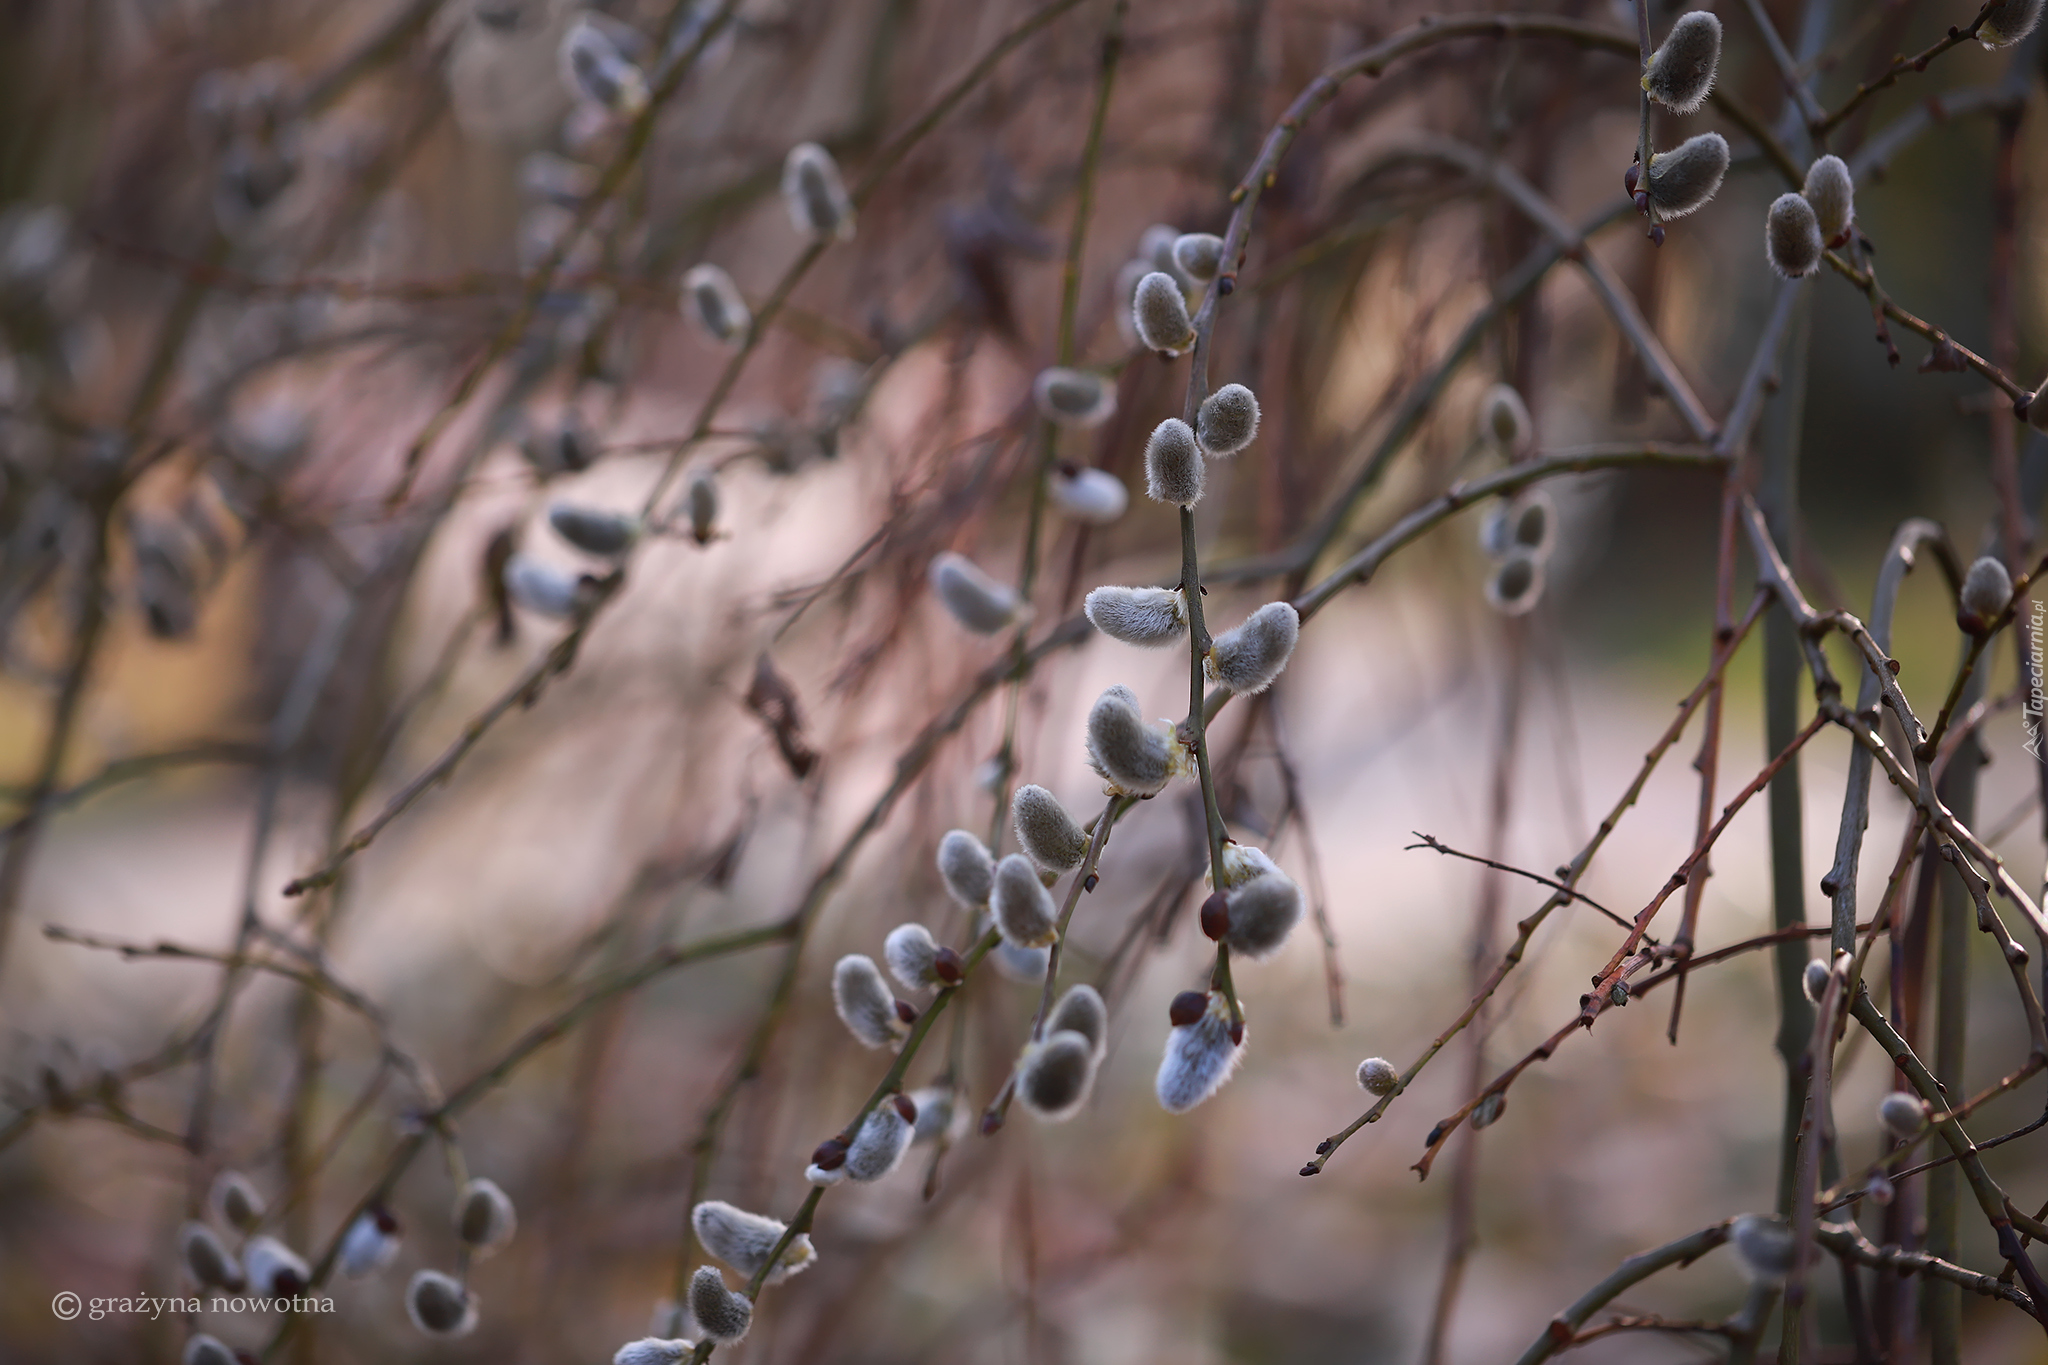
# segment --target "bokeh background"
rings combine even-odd
[[[1179,408],[1186,370],[1131,349],[1117,275],[1152,224],[1216,232],[1266,130],[1323,65],[1440,9],[1417,3],[1080,1],[1025,39],[875,182],[857,230],[805,275],[698,443],[681,447],[729,357],[677,315],[676,278],[713,260],[757,303],[804,249],[775,192],[787,148],[820,140],[856,183],[1032,5],[744,0],[658,115],[634,165],[526,317],[527,285],[632,127],[573,98],[557,67],[574,0],[5,0],[0,3],[0,758],[9,840],[0,982],[0,1359],[172,1361],[193,1325],[274,1360],[594,1361],[642,1333],[679,1271],[690,1189],[787,1217],[808,1151],[852,1114],[885,1068],[831,1017],[829,967],[909,919],[965,941],[930,857],[944,829],[991,830],[1010,694],[989,690],[850,857],[803,949],[786,1016],[708,1156],[693,1145],[777,982],[780,945],[668,972],[596,1009],[459,1116],[462,1159],[518,1203],[520,1236],[470,1277],[483,1309],[474,1336],[429,1342],[404,1317],[404,1277],[455,1260],[449,1171],[430,1145],[392,1190],[401,1256],[285,1339],[275,1317],[54,1319],[50,1297],[182,1293],[174,1231],[218,1169],[242,1169],[272,1198],[275,1232],[315,1255],[432,1102],[383,1049],[392,1040],[449,1092],[598,980],[659,950],[787,915],[889,787],[907,745],[1009,647],[962,631],[926,593],[925,564],[945,548],[1015,580],[1045,439],[1027,391],[1057,353],[1062,275],[1108,28],[1122,41],[1079,262],[1077,355],[1115,377],[1117,416],[1054,451],[1125,479],[1132,508],[1107,527],[1048,516],[1039,534],[1035,639],[1098,583],[1172,580],[1176,519],[1141,496],[1144,433]],[[1364,1106],[1352,1069],[1373,1053],[1405,1066],[1462,1008],[1485,871],[1409,847],[1417,830],[1477,850],[1512,732],[1504,858],[1546,874],[1581,848],[1707,664],[1719,478],[1655,469],[1555,480],[1560,540],[1538,610],[1511,622],[1486,608],[1475,512],[1450,520],[1314,620],[1269,706],[1218,722],[1232,827],[1307,883],[1334,931],[1338,1024],[1315,926],[1239,977],[1253,1041],[1234,1082],[1187,1117],[1162,1114],[1151,1092],[1170,996],[1202,979],[1193,805],[1176,789],[1122,823],[1071,935],[1073,970],[1110,994],[1113,1047],[1087,1110],[1059,1128],[1023,1117],[822,1204],[817,1269],[766,1296],[744,1361],[1263,1362],[1420,1360],[1444,1259],[1453,1163],[1416,1181],[1425,1134],[1471,1092],[1462,1041],[1311,1181],[1296,1168]],[[1353,476],[1405,395],[1538,236],[1499,195],[1389,152],[1427,132],[1501,157],[1580,222],[1617,196],[1637,130],[1635,58],[1547,38],[1446,42],[1350,84],[1308,126],[1264,202],[1210,370],[1259,392],[1266,427],[1198,509],[1206,563],[1228,566],[1291,543]],[[1511,1360],[1558,1310],[1629,1254],[1774,1200],[1781,1084],[1768,953],[1696,976],[1675,1046],[1660,992],[1533,1068],[1478,1143],[1476,1244],[1443,1359]],[[1802,453],[1803,581],[1820,602],[1866,610],[1879,554],[1902,517],[1936,517],[1969,557],[1992,527],[1990,448],[2005,403],[1978,377],[1887,363],[1862,295],[1826,270],[1814,282]],[[1560,269],[1489,334],[1349,521],[1321,568],[1490,457],[1472,437],[1479,394],[1503,379],[1526,394],[1542,448],[1685,436],[1578,275]],[[321,893],[281,895],[458,739],[570,629],[517,607],[506,639],[487,583],[507,547],[568,571],[604,572],[548,530],[552,501],[636,512],[673,457],[717,474],[718,536],[650,535],[575,655]],[[1654,250],[1629,216],[1594,239],[1714,414],[1729,406],[1774,290],[1759,241],[1775,174],[1713,108],[1657,132],[1726,131],[1738,163],[1719,197]],[[1982,101],[1905,143],[1859,185],[1858,211],[1893,297],[1983,352],[1991,310],[1996,122]],[[1968,43],[1876,99],[1834,141],[1846,156],[1943,93],[2003,89],[2017,125],[2016,376],[2041,371],[2047,154],[2034,43],[1995,54]],[[1015,695],[1015,775],[1093,813],[1081,718],[1104,686],[1126,683],[1159,715],[1185,709],[1186,660],[1093,639],[1050,655]],[[1581,908],[1554,915],[1484,1021],[1488,1077],[1563,1023],[1619,932]],[[1697,792],[1689,733],[1651,779],[1583,886],[1631,915],[1690,851]],[[1964,0],[1837,5],[1818,83],[1824,105],[1975,13]],[[119,956],[45,931],[229,954],[247,923],[326,961],[382,1023],[270,973],[239,980],[222,1018],[220,961]],[[2026,885],[2044,862],[2034,766],[2011,708],[1987,724],[1979,820]],[[1026,1031],[1036,991],[979,973],[945,1052],[978,1112]],[[1702,948],[1769,928],[1769,860],[1760,802],[1716,849]],[[1895,651],[1916,702],[1937,706],[1962,645],[1940,575],[1918,573],[1903,595]],[[2025,1058],[2025,1029],[1984,941],[1965,1089],[1978,1090]],[[1731,1252],[1631,1290],[1625,1308],[1723,1318],[1745,1293]],[[1808,883],[1830,862],[1848,744],[1831,731],[1802,757]],[[1783,91],[1745,6],[1724,2],[1723,91],[1771,121]],[[1730,668],[1723,793],[1764,761],[1757,645]],[[1882,1057],[1852,1042],[1837,1089],[1844,1158],[1875,1158]],[[660,55],[692,46],[720,8],[627,0],[596,6]],[[1966,1301],[1968,1360],[2048,1359],[2024,1314]],[[749,699],[763,655],[798,701],[805,762],[790,763]],[[1874,906],[1904,827],[1904,801],[1878,782],[1862,877]],[[1714,1344],[1635,1334],[1585,1347],[1586,1362],[1715,1359]],[[396,500],[407,449],[471,371],[482,379]],[[2029,1208],[2045,1194],[2037,1139],[1989,1158]],[[1500,7],[1568,15],[1633,39],[1630,8],[1601,1]],[[1278,590],[1218,575],[1207,611],[1230,624]],[[2038,1084],[1987,1107],[1972,1131],[1999,1132],[2032,1118]],[[1848,1360],[1833,1275],[1819,1281],[1823,1338]],[[1541,887],[1494,881],[1507,923],[1541,904]],[[2014,689],[2013,647],[1999,641],[1988,687]],[[1962,1259],[1997,1268],[1981,1225]],[[1806,6],[1765,5],[1789,34]]]

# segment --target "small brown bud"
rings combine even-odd
[[[917,1118],[918,1110],[917,1103],[905,1094],[899,1093],[890,1097],[890,1102],[905,1121],[914,1124]]]
[[[914,1006],[899,998],[894,1000],[894,1007],[897,1018],[907,1025],[915,1023],[918,1017],[918,1011]]]
[[[1229,919],[1226,893],[1218,891],[1210,894],[1200,907],[1200,922],[1203,933],[1212,940],[1222,940],[1229,931]]]
[[[812,1163],[824,1170],[835,1170],[844,1165],[849,1144],[836,1137],[827,1139],[816,1147],[812,1155]]]
[[[1169,1007],[1169,1020],[1174,1027],[1187,1027],[1202,1017],[1207,1007],[1207,998],[1205,993],[1197,991],[1184,991],[1175,996]]]
[[[956,984],[964,979],[964,965],[958,952],[949,946],[941,946],[935,955],[933,967],[934,973],[946,984]]]

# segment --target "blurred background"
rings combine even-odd
[[[0,0],[0,784],[0,1359],[170,1362],[197,1329],[268,1360],[605,1361],[702,1257],[684,1240],[693,1194],[790,1217],[809,1150],[853,1115],[886,1068],[832,1018],[830,964],[907,920],[970,941],[932,863],[943,831],[1004,832],[1003,794],[1037,781],[1085,817],[1102,801],[1081,749],[1088,705],[1121,682],[1156,716],[1185,712],[1187,662],[1068,630],[1014,689],[1000,680],[1011,637],[970,635],[928,593],[925,566],[950,548],[1008,583],[1033,574],[1031,643],[1054,638],[1093,585],[1175,580],[1176,518],[1142,496],[1145,434],[1180,408],[1187,371],[1131,341],[1128,261],[1152,258],[1157,226],[1217,234],[1269,127],[1326,64],[1451,7],[1419,3],[814,0]],[[1462,1187],[1475,1240],[1437,1360],[1507,1361],[1623,1257],[1775,1200],[1782,1084],[1769,953],[1741,955],[1692,978],[1674,1045],[1667,986],[1530,1069],[1471,1157],[1412,1173],[1432,1125],[1564,1023],[1621,932],[1581,905],[1552,914],[1475,1029],[1308,1181],[1296,1169],[1366,1106],[1352,1073],[1368,1054],[1406,1066],[1464,1007],[1482,907],[1496,907],[1488,964],[1546,890],[1414,846],[1417,832],[1548,875],[1582,849],[1709,662],[1720,476],[1651,468],[1552,479],[1558,542],[1529,615],[1491,611],[1475,510],[1447,520],[1312,620],[1280,685],[1212,730],[1232,832],[1269,850],[1328,918],[1239,976],[1251,1041],[1231,1085],[1180,1118],[1152,1096],[1170,997],[1205,980],[1199,808],[1182,783],[1120,823],[1070,935],[1069,970],[1102,986],[1114,1014],[1106,1069],[1076,1120],[971,1132],[1027,1031],[1038,991],[981,971],[908,1078],[961,1088],[957,1137],[821,1204],[816,1269],[765,1295],[743,1361],[1250,1362],[1424,1360]],[[1630,5],[1500,5],[1578,20],[1616,41],[1487,34],[1419,48],[1310,118],[1263,200],[1208,371],[1259,393],[1265,426],[1198,507],[1211,622],[1228,626],[1289,588],[1241,567],[1297,542],[1369,465],[1406,400],[1542,236],[1503,195],[1403,148],[1448,137],[1518,170],[1576,224],[1619,206],[1639,109]],[[1999,286],[2020,382],[2042,371],[2044,143],[2037,40],[1996,53],[1967,42],[1863,106],[1829,145],[1861,165],[1857,211],[1894,300],[1989,355]],[[1893,369],[1860,291],[1827,269],[1808,284],[1798,574],[1818,604],[1867,612],[1880,554],[1903,517],[1938,519],[1967,560],[1990,542],[1996,440],[2038,474],[2048,458],[1978,375],[1917,370],[1929,347],[1900,327]],[[1526,395],[1538,449],[1690,438],[1578,273],[1561,267],[1496,318],[1341,522],[1309,583],[1425,499],[1500,462],[1473,433],[1481,393],[1504,380]],[[1592,239],[1713,415],[1728,410],[1775,293],[1760,226],[1781,179],[1725,109],[1655,119],[1658,146],[1718,128],[1736,150],[1727,186],[1656,249],[1625,212]],[[185,1294],[176,1234],[221,1169],[244,1171],[271,1202],[266,1229],[315,1262],[374,1188],[405,1231],[391,1268],[329,1285],[332,1314],[53,1317],[52,1295]],[[1581,885],[1632,916],[1693,847],[1697,722],[1656,770]],[[2030,888],[2043,864],[2042,822],[2008,635],[1992,649],[1977,824]],[[454,1151],[518,1205],[519,1236],[469,1275],[481,1321],[466,1339],[428,1340],[405,1319],[406,1277],[455,1264]],[[1836,4],[1816,72],[1823,107],[1976,14],[1969,0]],[[1760,801],[1717,846],[1699,923],[1703,951],[1770,928],[1770,862]],[[777,922],[817,907],[774,1030],[753,1046],[789,954],[777,939],[605,994],[529,1056],[520,1037],[668,948]],[[1938,707],[1964,643],[1942,575],[1918,572],[1902,594],[1894,653],[1922,714]],[[856,234],[814,252],[776,193],[789,148],[827,146],[860,201]],[[1966,1091],[1983,1089],[2028,1055],[1995,945],[1976,941]],[[1829,729],[1801,757],[1808,917],[1821,925],[1849,744]],[[1616,1309],[1719,1321],[1743,1302],[1744,1275],[1726,1250],[1629,1290]],[[1785,96],[1748,6],[1723,0],[1722,93],[1770,127]],[[745,352],[719,346],[678,311],[681,273],[708,261],[769,321]],[[1860,1039],[1838,1061],[1840,1153],[1853,1170],[1878,1157],[1883,1057]],[[1756,641],[1729,668],[1720,801],[1766,759]],[[1069,354],[1113,381],[1116,413],[1091,431],[1043,424],[1029,389]],[[633,515],[657,512],[620,572],[550,530],[555,502]],[[2038,1327],[2008,1304],[1966,1299],[1966,1360],[2048,1360]],[[1108,471],[1132,493],[1120,519],[1079,520],[1036,492],[1048,460]],[[647,81],[648,109],[564,77],[560,49],[583,23]],[[1585,1362],[1722,1359],[1719,1339],[1629,1332],[1580,1348]],[[1861,868],[1865,910],[1880,903],[1908,807],[1880,780]],[[322,885],[283,895],[423,777],[418,798]],[[2029,1210],[2045,1196],[2038,1143],[2017,1141],[1987,1161]],[[1999,120],[2016,126],[2009,265],[1995,239]],[[1815,1283],[1824,1359],[1853,1359],[1833,1268]],[[2032,1119],[2038,1085],[1985,1107],[1973,1134]],[[1966,1217],[1961,1261],[1996,1272],[1992,1234]],[[471,1098],[421,1145],[421,1118],[458,1090]],[[678,501],[694,486],[718,501],[694,535]],[[1078,265],[1070,340],[1060,323],[1068,252]],[[1806,5],[1762,6],[1791,35]]]

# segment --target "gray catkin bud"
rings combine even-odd
[[[1063,1031],[1051,1032],[1042,1040],[1027,1046],[1018,1064],[1016,1095],[1025,1108],[1042,1121],[1059,1122],[1073,1117],[1086,1104],[1096,1069],[1096,1053],[1089,1039],[1079,1032]]]
[[[1883,1127],[1896,1137],[1909,1137],[1917,1134],[1926,1123],[1926,1108],[1919,1096],[1903,1091],[1896,1091],[1885,1095],[1878,1105],[1878,1116]]]
[[[187,1273],[199,1287],[237,1289],[243,1286],[243,1275],[235,1259],[211,1228],[202,1223],[191,1222],[184,1225],[179,1236],[180,1255]]]
[[[1201,500],[1205,481],[1205,463],[1193,429],[1179,418],[1169,418],[1159,424],[1148,440],[1145,452],[1148,497],[1160,502],[1192,507]]]
[[[1048,479],[1048,490],[1055,505],[1067,515],[1079,521],[1097,525],[1113,523],[1124,515],[1129,503],[1129,492],[1120,478],[1104,470],[1093,468],[1078,468],[1071,472],[1057,471]]]
[[[477,1299],[458,1280],[442,1272],[423,1268],[412,1277],[406,1293],[407,1313],[418,1330],[430,1336],[453,1337],[465,1335],[474,1329],[477,1319]]]
[[[993,963],[998,973],[1010,981],[1041,988],[1049,969],[1051,948],[1026,948],[999,939],[987,960]]]
[[[579,206],[597,187],[601,175],[597,167],[550,152],[540,151],[529,154],[521,161],[519,179],[522,192],[533,198],[571,208]]]
[[[1790,1271],[1794,1257],[1794,1237],[1788,1224],[1783,1217],[1745,1214],[1735,1220],[1730,1232],[1730,1238],[1745,1269],[1754,1280],[1767,1283],[1781,1282]]]
[[[474,1258],[481,1259],[495,1253],[509,1243],[516,1231],[517,1219],[512,1201],[496,1183],[486,1178],[473,1178],[465,1184],[456,1205],[455,1225],[459,1236]]]
[[[1966,612],[1982,620],[1989,621],[2004,611],[2012,596],[2013,586],[2009,572],[2001,561],[1991,556],[1984,556],[1973,562],[1967,571],[1960,595],[1962,605]]]
[[[1091,766],[1121,793],[1139,796],[1153,795],[1163,789],[1176,770],[1167,737],[1146,723],[1137,709],[1136,697],[1120,684],[1107,689],[1092,707],[1087,724],[1087,750]]]
[[[1094,986],[1078,983],[1064,992],[1052,1010],[1046,1025],[1048,1035],[1064,1032],[1078,1033],[1088,1041],[1094,1057],[1099,1061],[1107,1046],[1108,1014],[1106,1002]]]
[[[1039,867],[1062,873],[1074,870],[1084,861],[1089,843],[1088,836],[1052,793],[1042,786],[1027,784],[1018,789],[1012,799],[1012,820],[1020,848]]]
[[[1084,602],[1084,611],[1091,623],[1102,633],[1121,642],[1144,647],[1169,646],[1184,637],[1188,627],[1185,597],[1179,589],[1139,588],[1106,585],[1091,590]]]
[[[892,1047],[903,1036],[903,1026],[896,1013],[894,999],[873,960],[862,954],[850,954],[839,959],[835,966],[832,989],[836,1012],[853,1036],[866,1048]]]
[[[727,1288],[717,1267],[707,1265],[698,1267],[692,1277],[689,1296],[692,1313],[706,1337],[722,1344],[734,1343],[744,1338],[751,1324],[752,1304],[746,1297]]]
[[[253,1295],[290,1296],[300,1293],[310,1285],[311,1273],[307,1262],[278,1239],[268,1236],[255,1236],[243,1246],[243,1265],[248,1288]]]
[[[1211,1097],[1229,1078],[1242,1056],[1243,1044],[1231,1041],[1232,1026],[1227,999],[1220,991],[1210,991],[1205,1013],[1191,1024],[1171,1028],[1154,1086],[1159,1102],[1169,1113],[1184,1113]]]
[[[360,1278],[386,1266],[395,1258],[400,1245],[398,1223],[387,1211],[372,1209],[359,1214],[351,1223],[344,1234],[338,1249],[338,1260],[343,1273],[351,1278]]]
[[[609,36],[599,26],[585,18],[569,28],[558,51],[563,82],[571,94],[590,101],[622,117],[634,117],[647,107],[649,92],[645,74],[621,54]]]
[[[227,1226],[245,1232],[251,1231],[262,1221],[266,1203],[247,1177],[237,1171],[223,1171],[216,1178],[210,1190],[208,1203],[217,1219]]]
[[[1819,266],[1824,248],[1822,233],[1813,207],[1802,194],[1789,192],[1778,197],[1771,205],[1767,215],[1765,241],[1767,259],[1774,270],[1790,280],[1811,275]]]
[[[1057,909],[1050,894],[1029,859],[1020,854],[1011,854],[998,863],[990,903],[996,926],[1005,941],[1019,947],[1030,948],[1046,947],[1056,940]]]
[[[932,559],[929,570],[929,580],[934,592],[957,621],[969,630],[979,634],[993,634],[1018,621],[1027,609],[1014,590],[992,578],[963,556],[952,552],[944,552]]]
[[[752,325],[752,313],[728,272],[716,265],[707,263],[693,267],[682,278],[682,298],[686,315],[710,339],[722,345],[737,346],[745,339]]]
[[[884,958],[890,973],[907,991],[930,991],[943,984],[934,970],[938,946],[927,928],[919,923],[906,923],[896,927],[886,936],[884,944]]]
[[[1829,969],[1826,963],[1816,959],[1809,962],[1804,970],[1802,982],[1805,994],[1809,1000],[1817,1003],[1823,996],[1829,980]]]
[[[2017,43],[2027,37],[2040,22],[2044,9],[2044,0],[2004,0],[1993,6],[1978,30],[1978,38],[1986,49],[1996,49]]]
[[[1709,202],[1718,190],[1731,160],[1727,142],[1718,132],[1695,135],[1671,150],[1652,155],[1643,187],[1659,217],[1674,218],[1690,214]]]
[[[692,1226],[698,1241],[712,1255],[742,1275],[750,1277],[759,1272],[787,1228],[780,1221],[740,1209],[723,1201],[705,1201],[693,1207]],[[791,1242],[764,1283],[772,1284],[808,1268],[817,1256],[808,1234],[799,1234]]]
[[[1190,348],[1196,338],[1181,285],[1172,276],[1161,271],[1154,271],[1141,278],[1134,294],[1132,312],[1135,329],[1140,342],[1150,350],[1176,356]]]
[[[708,543],[713,537],[720,507],[720,495],[715,473],[708,469],[699,469],[692,474],[686,493],[686,511],[692,537],[699,545]]]
[[[895,1170],[908,1150],[914,1134],[914,1120],[906,1120],[891,1098],[886,1098],[870,1112],[848,1149],[843,1169],[850,1180],[864,1183],[880,1180]]]
[[[218,1339],[208,1334],[200,1333],[188,1339],[181,1356],[181,1365],[237,1365],[234,1353]]]
[[[1514,387],[1505,383],[1496,383],[1488,388],[1481,399],[1478,411],[1478,426],[1480,438],[1511,457],[1527,446],[1531,437],[1533,425],[1526,403]]]
[[[1708,96],[1714,80],[1723,32],[1717,16],[1705,11],[1692,11],[1682,16],[1672,28],[1664,43],[1652,54],[1641,85],[1653,100],[1679,113],[1688,114],[1696,111]]]
[[[1213,234],[1193,233],[1182,235],[1175,239],[1172,249],[1172,259],[1182,272],[1193,281],[1206,283],[1215,279],[1222,266],[1223,239]]]
[[[1274,871],[1255,877],[1227,893],[1228,928],[1223,940],[1236,954],[1257,961],[1271,956],[1279,950],[1301,917],[1304,902],[1299,888],[1292,880]]]
[[[608,557],[619,556],[630,550],[638,537],[640,527],[637,519],[623,514],[558,501],[549,508],[549,523],[554,531],[573,546],[593,555]]]
[[[1063,367],[1052,367],[1040,372],[1035,379],[1032,390],[1034,403],[1042,417],[1058,425],[1076,429],[1090,429],[1100,425],[1114,415],[1117,406],[1116,391],[1102,376],[1088,371]]]
[[[1136,254],[1147,266],[1147,270],[1165,273],[1180,286],[1184,294],[1191,292],[1196,281],[1183,270],[1176,257],[1175,247],[1183,234],[1177,227],[1163,223],[1150,225],[1141,235]]]
[[[1481,525],[1481,547],[1497,561],[1517,553],[1528,554],[1540,560],[1547,557],[1554,545],[1557,519],[1554,504],[1541,489],[1531,489],[1511,500],[1500,502]]]
[[[1525,552],[1512,553],[1489,577],[1485,590],[1486,601],[1496,611],[1508,616],[1520,616],[1533,609],[1541,598],[1544,587],[1543,565],[1539,558]]]
[[[523,554],[516,553],[507,560],[503,573],[505,587],[512,600],[522,607],[539,615],[557,619],[568,619],[576,614],[581,604],[582,590],[578,576]]]
[[[1232,383],[1223,386],[1204,399],[1198,410],[1196,429],[1198,441],[1205,453],[1216,458],[1233,455],[1248,447],[1257,435],[1260,414],[1256,397],[1249,388],[1241,384]]]
[[[949,894],[964,908],[980,908],[988,903],[994,882],[995,862],[990,852],[977,836],[962,828],[947,832],[938,845],[936,861],[943,882]]]
[[[955,1094],[951,1089],[943,1087],[928,1087],[910,1093],[908,1097],[915,1106],[917,1115],[913,1128],[912,1141],[914,1145],[932,1142],[943,1136],[952,1125],[958,1107]]]
[[[1376,1096],[1385,1096],[1392,1093],[1399,1083],[1399,1074],[1391,1062],[1381,1057],[1369,1057],[1359,1064],[1357,1075],[1358,1083],[1363,1090]]]
[[[1298,641],[1299,615],[1289,602],[1273,602],[1258,609],[1239,626],[1214,638],[1204,669],[1211,681],[1230,687],[1236,694],[1247,695],[1264,691],[1285,668]]]
[[[825,148],[815,143],[805,143],[792,148],[785,161],[781,189],[793,225],[799,231],[819,238],[834,237],[847,242],[855,235],[855,213],[841,179],[837,163]]]
[[[1854,217],[1854,184],[1848,166],[1839,156],[1828,154],[1814,160],[1807,174],[1802,193],[1814,210],[1824,242],[1833,243],[1844,238]]]
[[[612,1358],[612,1365],[677,1365],[694,1352],[694,1343],[684,1339],[667,1339],[648,1337],[621,1346]]]

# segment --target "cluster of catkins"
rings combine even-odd
[[[1822,155],[1811,164],[1802,190],[1781,195],[1771,205],[1767,213],[1765,233],[1766,256],[1772,268],[1787,279],[1803,278],[1817,270],[1827,249],[1847,243],[1854,217],[1854,184],[1849,169],[1839,156]]]
[[[1556,509],[1547,492],[1533,487],[1499,499],[1480,522],[1479,544],[1492,565],[1484,591],[1488,604],[1504,615],[1515,616],[1531,611],[1541,598],[1545,583],[1545,566],[1556,540]],[[1529,412],[1519,393],[1511,385],[1496,383],[1483,396],[1477,413],[1479,442],[1512,463],[1531,445],[1533,428]]]
[[[1650,238],[1661,246],[1665,236],[1661,220],[1684,216],[1707,204],[1718,190],[1730,163],[1730,149],[1721,134],[1710,132],[1693,136],[1669,151],[1650,153],[1647,166],[1632,164],[1625,175],[1625,186],[1638,208],[1651,220]],[[1711,92],[1720,54],[1721,26],[1717,17],[1706,11],[1691,11],[1679,17],[1663,43],[1652,53],[1640,82],[1649,99],[1680,114],[1690,114],[1700,108]]]
[[[817,1255],[808,1233],[790,1236],[786,1223],[719,1201],[705,1201],[692,1209],[692,1226],[697,1240],[707,1252],[751,1282],[758,1275],[765,1284],[773,1284],[810,1267]],[[751,1325],[753,1302],[749,1292],[729,1289],[718,1267],[709,1264],[697,1267],[689,1284],[687,1310],[703,1337],[722,1346],[743,1340]],[[697,1343],[681,1336],[684,1313],[679,1305],[658,1312],[654,1335],[621,1345],[613,1357],[614,1365],[674,1365],[694,1352]]]
[[[260,1298],[290,1298],[312,1287],[312,1272],[305,1259],[275,1237],[259,1232],[266,1219],[266,1203],[251,1180],[237,1171],[224,1171],[214,1181],[207,1203],[208,1219],[186,1222],[178,1234],[178,1251],[186,1276],[201,1290],[215,1289]],[[452,1225],[462,1247],[461,1269],[502,1249],[516,1232],[516,1213],[509,1196],[491,1179],[473,1178],[464,1183],[453,1208]],[[475,1327],[477,1300],[461,1276],[423,1268],[414,1274],[406,1293],[407,1314],[423,1334],[448,1337],[464,1335]],[[400,1248],[400,1223],[380,1204],[362,1211],[345,1229],[336,1249],[336,1265],[349,1279],[364,1278],[390,1265]],[[215,1338],[202,1332],[189,1339],[183,1355],[184,1365],[231,1365],[237,1355]],[[230,1238],[241,1238],[238,1252],[230,1248]]]

